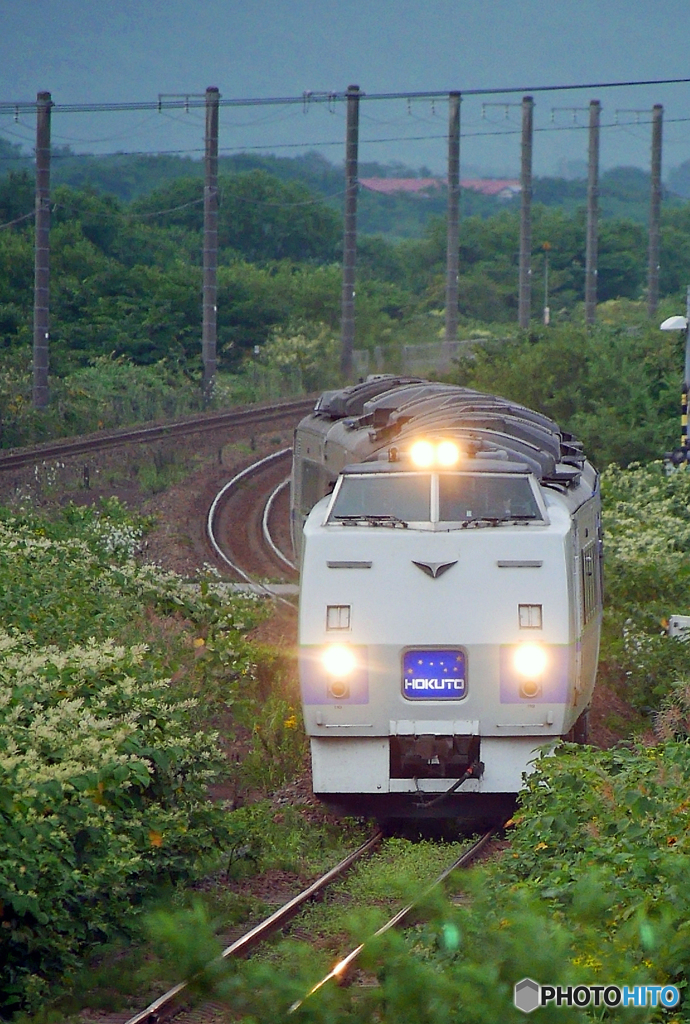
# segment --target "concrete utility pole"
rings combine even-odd
[[[457,340],[458,314],[459,239],[460,159],[460,113],[461,93],[452,91],[449,95],[448,169],[447,247],[445,339],[448,342]]]
[[[50,92],[38,92],[37,98],[36,169],[35,202],[35,274],[34,297],[33,366],[33,408],[42,409],[48,405],[49,329],[50,223],[50,194],[51,114],[52,102]]]
[[[347,91],[346,153],[345,166],[346,184],[344,206],[344,236],[341,311],[341,373],[345,382],[351,381],[353,373],[353,355],[355,332],[355,286],[357,227],[358,159],[359,113],[360,90],[358,85],[350,85]]]
[[[648,267],[648,315],[653,318],[657,309],[659,293],[660,247],[661,176],[663,106],[658,104],[653,107],[652,116],[651,175],[651,188],[649,234]]]
[[[532,181],[533,108],[534,102],[532,96],[524,96],[522,103],[521,184],[520,248],[519,253],[519,326],[525,329],[529,327],[531,315],[531,217]]]
[[[203,245],[202,349],[203,373],[202,387],[204,402],[208,403],[212,397],[214,388],[217,362],[217,272],[218,250],[218,129],[219,89],[210,86],[206,91],[204,214]]]
[[[599,209],[598,205],[599,189],[599,151],[601,103],[597,100],[591,100],[589,110],[589,140],[586,245],[585,289],[585,320],[588,325],[594,324],[596,319],[598,262],[598,225]]]

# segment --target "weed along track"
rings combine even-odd
[[[342,948],[349,918],[373,913],[390,915],[377,929],[367,930],[353,950],[343,957],[291,1006],[281,1008],[297,1018],[305,1002],[318,999],[320,991],[332,981],[341,984],[353,975],[355,964],[368,942],[409,921],[421,904],[454,872],[472,864],[486,848],[499,829],[495,826],[473,842],[464,841],[442,844],[427,841],[413,842],[398,838],[387,838],[379,831],[330,870],[264,920],[232,942],[214,964],[209,964],[199,976],[179,983],[128,1020],[125,1024],[157,1024],[174,1018],[180,1024],[208,1024],[225,1018],[222,1013],[233,1010],[232,1004],[216,1002],[212,985],[198,984],[204,972],[217,980],[222,992],[223,978],[230,968],[222,963],[242,959],[254,951],[266,967],[289,968],[289,955],[280,945],[256,947],[289,928],[290,939],[300,941],[312,950],[316,965],[324,959],[333,961],[335,949]],[[198,989],[205,992],[204,998],[193,998]],[[116,1024],[123,1024],[124,1018],[119,1016]],[[400,880],[404,876],[408,879],[404,886]]]
[[[407,903],[389,918],[369,936],[363,936],[361,941],[348,953],[344,956],[299,999],[294,1002],[288,1013],[295,1014],[310,1000],[318,997],[318,993],[331,982],[342,984],[352,975],[357,961],[369,941],[379,938],[392,929],[402,925],[409,920],[414,910],[455,871],[470,866],[479,856],[499,830],[498,825],[488,830],[475,842],[468,846],[464,843],[462,852],[429,883]],[[410,866],[406,856],[403,870],[408,871]],[[375,899],[377,893],[371,892],[368,898]],[[375,863],[367,866],[376,870]],[[361,894],[359,899],[363,900],[365,894]]]
[[[372,852],[380,843],[383,836],[378,830],[373,836],[278,910],[230,944],[221,954],[222,961],[244,957],[262,942],[285,928],[308,902],[323,894],[326,889],[340,879],[356,864]],[[173,1017],[182,1024],[186,1021],[202,1022],[215,1020],[213,1007],[194,1011],[191,1017],[184,1010],[184,1000],[188,993],[188,982],[181,982],[153,1002],[145,1009],[127,1020],[127,1024],[158,1024]]]

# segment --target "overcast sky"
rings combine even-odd
[[[50,91],[56,104],[156,101],[159,94],[202,94],[207,86],[218,86],[224,99],[286,97],[343,90],[356,83],[367,93],[493,89],[517,89],[516,94],[464,98],[462,106],[462,172],[518,174],[521,92],[544,86],[690,77],[687,44],[688,0],[385,0],[357,4],[321,0],[22,0],[0,0],[0,103],[34,100],[38,90]],[[604,167],[622,164],[649,165],[651,106],[664,104],[664,174],[690,157],[690,84],[536,93],[534,164],[536,174],[555,173],[568,161],[587,159],[587,105],[592,98],[602,102],[601,160]],[[344,105],[326,104],[223,108],[219,143],[225,152],[246,149],[289,155],[314,147],[338,164],[343,158]],[[55,111],[52,138],[79,151],[185,151],[197,156],[203,143],[203,111],[69,114]],[[446,155],[447,106],[443,100],[400,100],[362,102],[360,158],[428,167],[443,174]],[[35,121],[30,113],[0,113],[0,135],[31,148]]]

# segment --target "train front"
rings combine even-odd
[[[567,731],[589,700],[591,688],[582,684],[577,622],[571,608],[574,594],[572,516],[558,492],[542,487],[527,465],[476,452],[471,458],[451,439],[390,451],[386,458],[344,468],[331,494],[316,505],[305,524],[300,604],[300,672],[304,718],[311,745],[314,793],[346,812],[386,817],[495,816],[509,807],[540,747]]]

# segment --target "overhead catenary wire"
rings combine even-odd
[[[458,91],[465,97],[474,96],[508,95],[600,89],[629,88],[667,85],[690,84],[690,77],[678,78],[637,79],[575,83],[463,89],[457,86],[443,90],[370,93],[360,92],[360,99],[367,101],[429,99],[445,99],[451,92]],[[132,102],[62,104],[53,102],[52,113],[85,113],[184,110],[204,107],[205,101],[203,97],[187,96],[183,97]],[[219,107],[244,107],[278,105],[304,105],[346,103],[348,91],[335,91],[326,93],[306,92],[298,96],[234,98],[219,98]],[[37,109],[37,101],[10,101],[0,103],[0,113],[16,116],[21,112]]]

